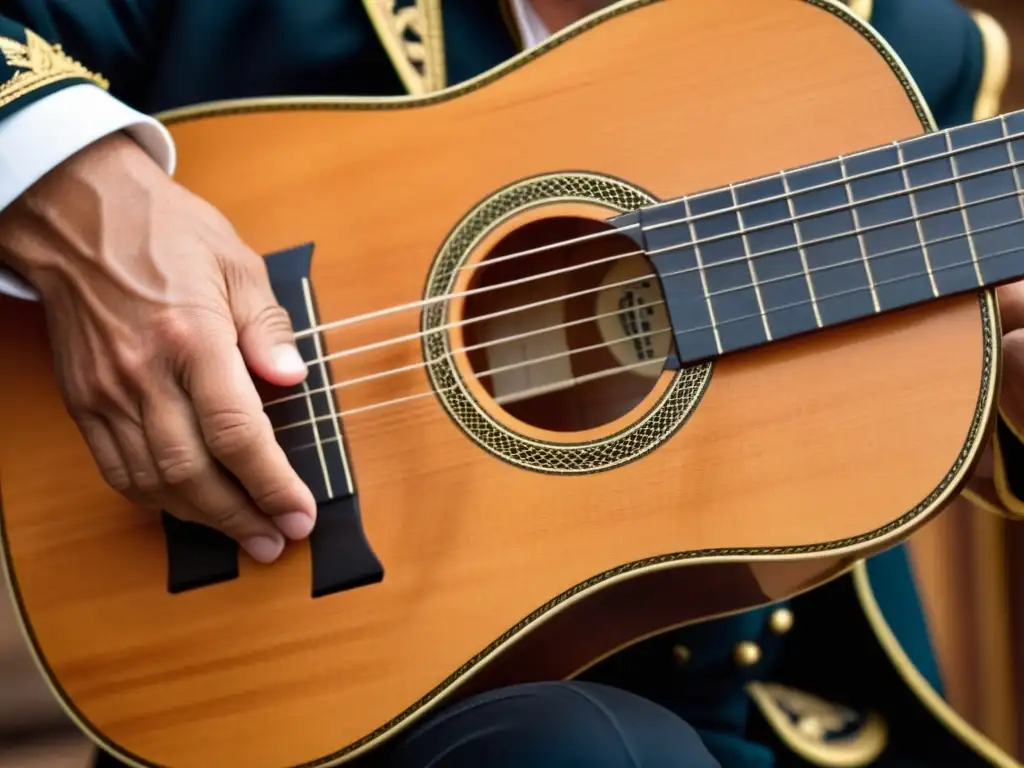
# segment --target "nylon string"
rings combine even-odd
[[[606,369],[579,377],[572,377],[543,386],[543,391],[616,375],[626,371],[657,364],[663,365],[662,361],[642,361],[638,363]],[[424,392],[337,412],[338,418],[394,404],[406,402],[453,389],[457,384],[437,390],[433,389]],[[858,287],[778,306],[769,311],[775,311],[809,305],[825,300],[867,290],[867,287]],[[722,326],[732,323],[766,316],[766,312],[757,312],[675,333],[677,338],[686,334]],[[275,433],[332,419],[332,414],[276,427]],[[514,398],[544,393],[534,388],[510,393],[496,400],[500,404]],[[1024,251],[1024,245],[977,257],[977,262]],[[895,284],[907,280],[920,278],[923,274],[915,273],[872,283],[876,286]],[[932,268],[933,273],[955,268],[970,266],[967,262]],[[537,361],[528,361],[512,366],[518,368],[533,365]],[[630,334],[625,339],[655,334],[650,333]],[[602,346],[620,343],[621,338]],[[581,350],[572,350],[567,354],[575,354]],[[299,450],[307,446],[301,446],[288,450]],[[445,357],[438,357],[429,362],[435,362]],[[338,388],[337,384],[327,389]],[[785,276],[790,279],[796,275]],[[858,259],[854,263],[862,262]]]
[[[624,280],[590,288],[443,325],[436,328],[334,353],[308,361],[309,366],[425,336],[581,296],[638,283],[645,279],[657,279],[657,274],[649,273]],[[1015,196],[1020,193],[1014,192],[987,198],[881,224],[860,228],[853,232],[819,238],[757,253],[720,261],[703,267],[699,266],[666,272],[663,277],[677,276],[726,265],[805,248],[811,246],[890,226],[918,222],[924,219]],[[939,243],[967,238],[1013,225],[1024,224],[1023,219],[974,229],[969,232],[937,238],[869,255],[863,253],[855,258],[769,279],[753,281],[706,294],[708,299],[735,291],[755,288],[797,276],[810,275],[840,267],[928,247]],[[481,350],[540,334],[547,333],[598,319],[631,311],[636,308],[625,308],[494,340],[452,350],[449,354]],[[308,394],[316,394],[426,366],[431,362],[443,359],[437,358],[339,382],[329,386],[311,390]],[[307,393],[301,392],[268,401],[265,408],[303,397]],[[604,259],[584,265],[580,268],[609,261]],[[525,361],[520,367],[532,365],[538,361]],[[665,303],[658,301],[645,306],[659,306]],[[500,283],[493,287],[503,287],[507,283]],[[611,346],[619,342],[613,341],[605,345]],[[555,272],[539,275],[544,277]]]
[[[841,180],[815,185],[792,192],[731,206],[701,214],[690,215],[643,227],[646,232],[739,211],[773,202],[790,200],[795,196],[849,185],[859,180],[906,169],[915,165],[951,157],[972,150],[1003,144],[1010,150],[1009,143],[1024,136],[1023,132],[911,161],[901,160],[894,165],[850,176],[844,175]],[[768,223],[741,229],[744,234],[847,210],[884,200],[913,194],[929,189],[950,184],[960,185],[962,181],[1018,167],[1022,162],[1011,163],[962,175],[953,178],[933,182]],[[494,289],[495,285],[451,293],[385,308],[364,314],[320,324],[296,333],[296,338],[382,317],[398,312],[421,308],[454,298]],[[470,265],[464,265],[460,270],[478,269],[500,261],[506,261],[636,229],[640,224],[633,224],[616,229],[593,233],[528,249]],[[835,162],[844,163],[846,159],[892,146],[899,151],[900,141],[849,155],[845,155],[776,174],[748,180],[730,185],[735,189],[774,178]],[[696,247],[742,234],[738,231],[700,239],[687,243],[649,252],[648,256],[688,247]],[[646,206],[642,210],[653,210],[668,205],[698,199],[705,195],[724,191],[724,187]],[[541,278],[544,274],[519,279],[523,282]],[[942,132],[925,134],[921,138],[948,133],[948,129]],[[900,140],[905,144],[914,140]]]

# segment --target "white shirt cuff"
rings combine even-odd
[[[4,209],[37,181],[68,158],[87,146],[113,133],[123,130],[134,138],[168,174],[173,174],[176,162],[174,143],[167,129],[156,120],[129,107],[97,86],[82,84],[62,89],[33,103],[0,122],[0,210]],[[23,279],[0,265],[0,293],[27,299],[35,299],[39,296]]]

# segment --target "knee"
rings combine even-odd
[[[718,768],[694,729],[675,714],[649,701],[620,690],[587,682],[555,682],[513,686],[473,697],[429,718],[405,736],[398,739],[381,768],[433,767],[438,768],[535,766],[539,768],[554,766],[569,768],[641,768],[670,765],[686,768]]]

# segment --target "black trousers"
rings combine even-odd
[[[481,694],[435,714],[395,739],[394,743],[351,763],[352,768],[720,768],[693,728],[675,714],[657,704],[626,691],[594,683],[572,681],[520,685]],[[120,764],[105,754],[98,757],[94,768],[121,768]]]

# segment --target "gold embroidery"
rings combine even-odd
[[[858,601],[871,629],[889,660],[905,684],[928,711],[945,729],[974,752],[988,764],[1000,768],[1024,768],[1024,766],[988,736],[966,720],[938,693],[915,665],[900,643],[876,599],[866,561],[861,559],[853,566],[852,577]]]
[[[29,29],[25,29],[25,44],[11,38],[0,36],[0,50],[8,66],[17,70],[12,77],[0,85],[0,108],[37,89],[68,78],[81,78],[90,80],[105,89],[109,87],[108,81],[87,69],[64,53],[61,45],[53,45]]]
[[[752,682],[747,687],[747,691],[779,738],[800,757],[816,765],[834,768],[857,768],[872,764],[883,751],[887,743],[887,727],[883,719],[874,712],[865,717],[851,709],[837,705],[801,691],[774,683]]]
[[[974,104],[972,119],[976,121],[995,116],[1000,112],[1000,103],[1006,87],[1010,70],[1010,44],[1007,34],[1001,24],[989,14],[975,10],[970,13],[983,39],[984,63],[982,78]]]
[[[419,95],[443,89],[446,83],[446,74],[442,27],[439,0],[364,0],[364,4],[392,62],[410,94]]]
[[[873,9],[873,0],[848,0],[847,4],[851,11],[860,18],[865,21],[870,21]]]

